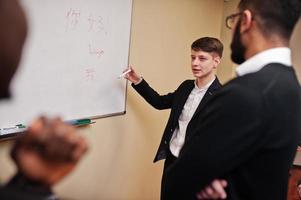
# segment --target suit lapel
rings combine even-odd
[[[176,104],[175,112],[174,115],[173,119],[177,121],[175,122],[177,125],[179,117],[185,104],[188,97],[194,87],[194,81],[192,80],[187,83],[187,84],[183,89],[183,90],[179,92],[179,96],[180,95],[178,99],[179,99]]]
[[[193,120],[195,116],[199,115],[198,114],[207,103],[210,99],[213,94],[220,88],[221,88],[221,85],[217,77],[212,84],[210,86],[204,96],[195,112],[191,120]]]

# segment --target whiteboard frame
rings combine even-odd
[[[103,118],[113,117],[116,116],[125,115],[126,113],[127,98],[128,84],[128,80],[124,80],[126,81],[125,89],[124,94],[125,92],[124,107],[124,111],[119,112],[93,116],[88,117],[80,118],[79,119],[87,119],[95,120]],[[130,28],[128,48],[128,58],[127,65],[129,66],[131,50],[131,39],[132,33],[133,15],[133,1],[135,0],[131,0],[131,4],[130,21]],[[26,131],[20,131],[22,132],[15,130],[17,131],[7,134],[1,134],[1,131],[0,134],[0,142],[12,139],[15,139],[22,135],[26,133]],[[75,119],[73,120],[79,120],[77,119]],[[27,127],[27,124],[26,125]]]

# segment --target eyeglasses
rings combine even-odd
[[[230,15],[226,17],[226,27],[230,29],[232,29],[234,25],[235,19],[236,17],[242,15],[243,13],[244,12],[240,12],[238,13],[237,13]]]

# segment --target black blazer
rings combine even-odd
[[[43,200],[50,199],[50,196],[53,200],[57,199],[58,200],[51,190],[51,188],[50,187],[39,182],[32,181],[28,179],[20,173],[18,173],[4,186],[0,187],[0,199],[3,200]]]
[[[160,110],[163,109],[171,109],[170,115],[162,137],[158,150],[154,159],[154,162],[159,161],[157,160],[165,159],[168,151],[169,146],[169,142],[175,129],[178,125],[178,120],[187,99],[189,95],[194,87],[194,80],[187,80],[182,83],[175,91],[166,95],[159,95],[155,90],[151,88],[145,80],[141,80],[143,81],[137,85],[132,84],[133,88],[150,104],[155,108]],[[194,128],[197,124],[197,117],[201,110],[211,97],[221,86],[220,81],[216,78],[210,86],[204,96],[187,127],[185,140],[190,137],[190,133]]]
[[[260,71],[236,78],[224,85],[222,89],[217,92],[200,115],[198,119],[200,124],[189,141],[184,146],[177,160],[166,171],[166,184],[162,193],[163,199],[183,199],[187,200],[195,199],[195,194],[209,184],[216,178],[225,178],[228,182],[227,193],[230,200],[285,200],[287,193],[287,185],[289,173],[300,137],[301,101],[300,87],[293,68],[274,63],[264,67]]]

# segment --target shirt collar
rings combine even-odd
[[[198,87],[197,82],[197,80],[194,81],[194,85],[195,85],[194,89],[197,91],[202,91],[207,90],[214,81],[216,78],[213,79],[213,80],[208,83],[204,86],[200,87]]]
[[[279,48],[274,48],[263,51],[255,55],[237,67],[236,72],[238,76],[242,76],[247,74],[256,72],[260,70],[266,65],[270,63],[279,63],[288,66],[292,66],[291,54],[291,50],[289,48],[285,47],[277,47]]]

